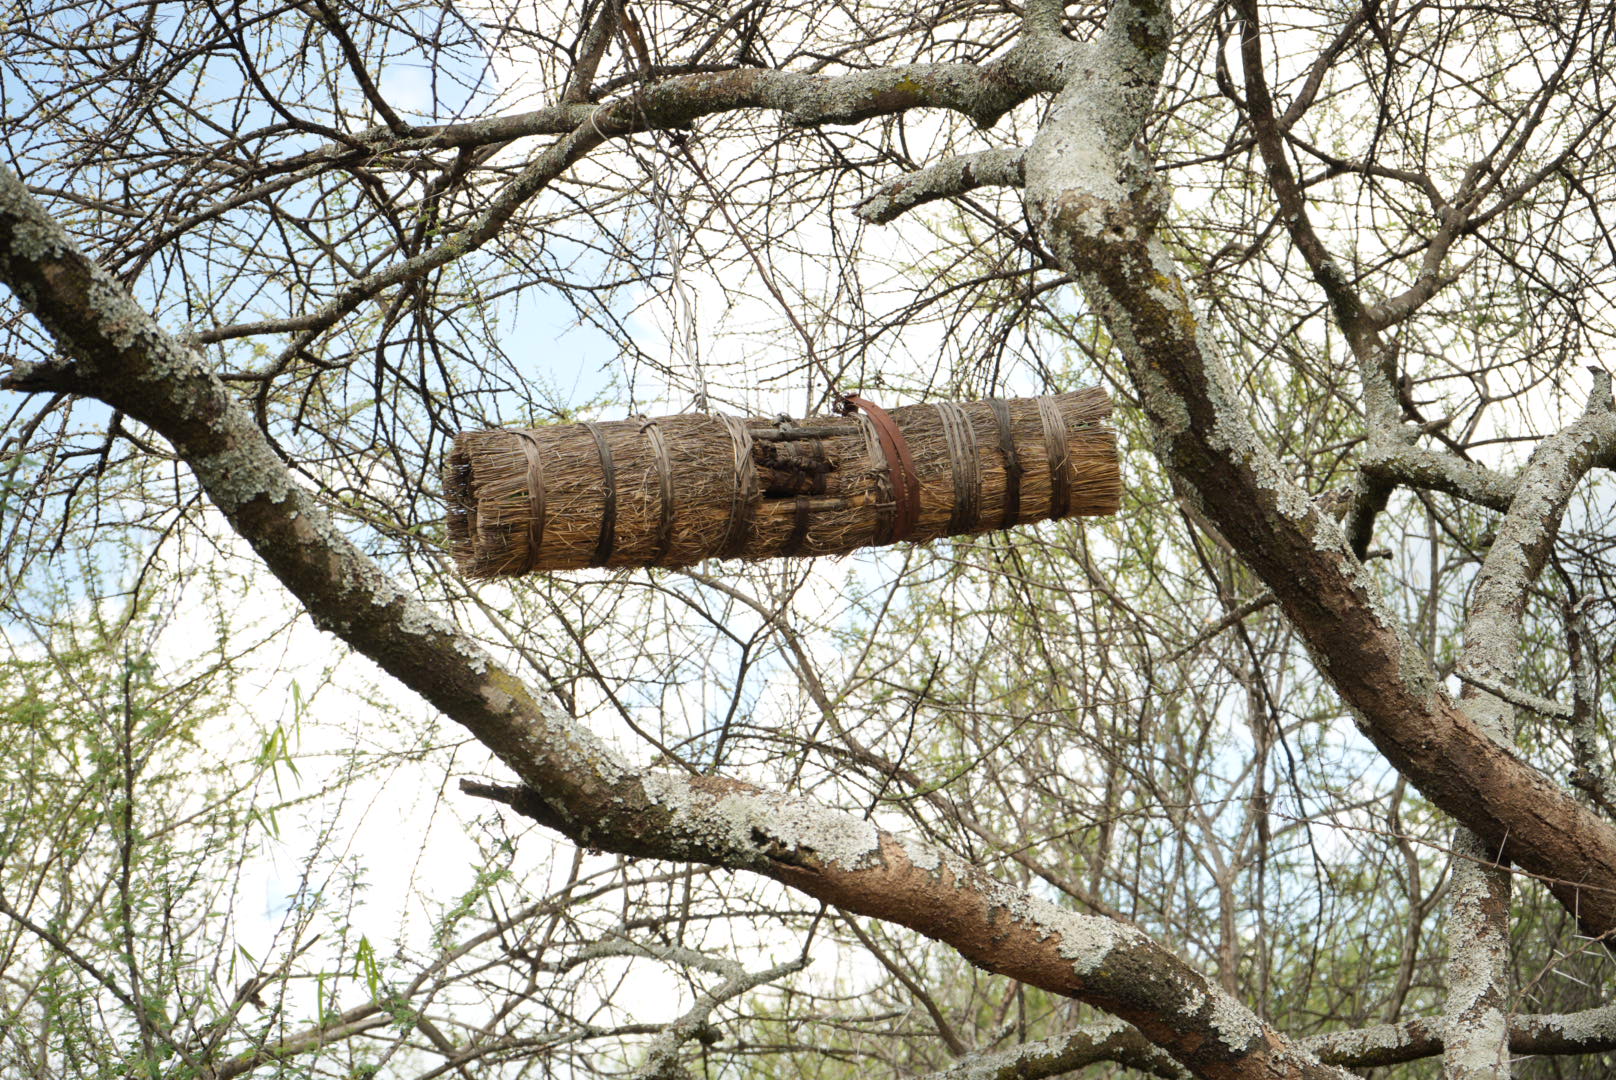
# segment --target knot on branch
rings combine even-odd
[[[1612,375],[1602,367],[1590,365],[1589,369],[1593,377],[1593,387],[1586,408],[1586,415],[1610,414],[1616,407],[1612,397]]]
[[[1071,271],[1080,273],[1112,258],[1120,251],[1138,251],[1143,243],[1153,237],[1167,204],[1167,197],[1159,184],[1152,182],[1119,188],[1113,197],[1089,189],[1073,188],[1052,192],[1028,201],[1040,234],[1050,243],[1063,265]]]

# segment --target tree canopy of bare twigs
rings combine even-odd
[[[1609,374],[1616,265],[1616,16],[1608,5],[1407,0],[1050,3],[276,2],[13,2],[0,20],[0,407],[0,790],[0,1072],[12,1077],[721,1076],[1600,1077],[1616,1068],[1616,792],[1609,716],[1616,416]],[[1121,514],[827,560],[544,575],[473,587],[446,557],[438,466],[456,431],[684,411],[811,414],[852,388],[889,404],[1063,391],[1099,382],[1114,396],[1128,490]]]

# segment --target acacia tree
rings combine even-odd
[[[1599,680],[1605,546],[1592,474],[1616,454],[1616,409],[1597,357],[1606,339],[1609,12],[1235,3],[1177,13],[1156,2],[905,7],[592,3],[546,10],[316,3],[27,9],[8,28],[6,137],[15,173],[0,178],[0,274],[10,287],[11,559],[31,566],[95,507],[98,528],[207,531],[202,496],[312,619],[470,733],[508,775],[463,785],[587,849],[783,886],[758,895],[811,940],[827,910],[929,1020],[878,1054],[903,1069],[937,1065],[920,1040],[1002,1075],[1047,1075],[1105,1061],[1173,1077],[1322,1076],[1436,1055],[1451,1076],[1507,1076],[1512,1053],[1592,1055],[1616,1046],[1609,1010],[1543,1016],[1520,1006],[1547,971],[1608,975],[1599,949],[1616,929],[1616,835]],[[426,475],[457,426],[538,419],[555,410],[501,318],[534,295],[560,296],[646,372],[702,404],[762,383],[817,400],[853,379],[921,393],[996,389],[1028,363],[1051,385],[1072,376],[1050,349],[1103,374],[1153,458],[1109,543],[1053,529],[1038,540],[905,554],[897,591],[847,599],[871,610],[849,671],[815,654],[826,578],[642,578],[644,590],[703,612],[738,652],[702,674],[727,690],[712,731],[644,727],[624,688],[674,710],[696,645],[640,644],[627,668],[599,640],[621,582],[591,604],[562,581],[507,600],[470,596],[442,572]],[[497,939],[516,990],[453,1033],[376,982],[366,1012],[317,1016],[306,1030],[225,1040],[243,1007],[232,1001],[196,1041],[11,898],[0,912],[88,973],[130,1013],[147,1061],[236,1074],[394,1021],[448,1070],[535,1058],[608,1031],[582,1022],[528,1045],[496,1027],[573,966],[606,954],[649,957],[721,978],[643,1047],[641,1069],[670,1073],[712,1039],[712,1011],[800,964],[747,969],[667,941],[600,938],[560,963],[507,937],[570,904],[571,885],[421,966],[431,973]],[[702,360],[696,263],[779,316],[768,359],[735,370]],[[1328,958],[1284,942],[1310,887],[1368,929],[1354,975],[1386,980],[1371,1004],[1344,1002]],[[765,722],[741,688],[764,647],[795,674],[809,708]],[[956,995],[948,953],[913,962],[863,919],[912,931],[1004,981]],[[930,213],[929,250],[887,266],[854,228]],[[1346,714],[1392,772],[1387,787],[1355,802],[1337,728]],[[1312,818],[1381,833],[1362,847],[1369,885],[1329,871]],[[812,1056],[812,1007],[752,1018],[751,1048]],[[647,349],[649,316],[628,309],[664,286],[690,333]],[[693,896],[734,916],[737,893],[701,887],[651,921],[660,934],[688,919]],[[601,740],[595,695],[641,743],[623,753]],[[941,340],[942,371],[914,367],[900,339]],[[885,311],[875,266],[916,284]],[[1558,420],[1581,363],[1597,366],[1570,420]],[[141,471],[167,459],[186,470],[162,491]],[[885,800],[918,830],[891,832],[870,811]],[[1056,1001],[1081,1002],[1126,1023],[1087,1024]],[[399,76],[414,64],[430,74],[408,108]],[[1440,914],[1449,940],[1439,975],[1431,928]],[[728,629],[736,611],[759,621],[750,640]],[[914,750],[917,719],[942,736]],[[1460,827],[1443,842],[1431,807]],[[856,1038],[824,1055],[873,1053]]]

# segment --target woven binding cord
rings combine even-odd
[[[890,471],[882,467],[876,467],[871,475],[875,500],[876,526],[870,543],[874,545],[891,544],[897,509]],[[875,425],[867,415],[855,414],[852,418],[856,424],[864,444],[865,455],[873,464],[879,458],[884,465],[884,451]]]
[[[740,555],[751,537],[753,511],[758,498],[759,485],[755,464],[752,458],[752,438],[744,422],[735,417],[720,413],[716,415],[726,428],[733,442],[735,482],[731,510],[724,540],[718,555],[725,558]]]
[[[963,408],[955,402],[941,401],[934,405],[941,422],[951,464],[954,493],[954,505],[949,527],[950,534],[970,533],[977,529],[980,512],[980,493],[981,481],[975,432]]]
[[[673,487],[671,471],[671,463],[661,429],[655,420],[644,418],[640,431],[648,437],[652,447],[659,480],[660,513],[650,565],[661,565],[671,548],[674,516]]]
[[[890,544],[907,539],[913,532],[920,516],[920,486],[912,455],[900,429],[888,413],[868,400],[853,394],[846,394],[837,399],[836,410],[843,415],[851,415],[856,409],[865,412],[875,426],[894,492],[895,513]]]
[[[1071,470],[1064,418],[1051,398],[1046,396],[1038,399],[1051,486],[1050,519],[1065,518],[1069,509],[1071,497]]]
[[[542,460],[536,438],[527,431],[516,431],[527,462],[526,486],[528,502],[527,537],[527,564],[522,573],[531,572],[539,568],[541,563],[541,552],[545,521],[545,486]]]
[[[614,552],[617,509],[617,487],[614,461],[604,433],[597,423],[585,421],[584,425],[590,432],[596,444],[604,478],[602,521],[592,565],[598,567],[607,566]]]
[[[1001,399],[990,399],[989,403],[994,413],[999,437],[999,448],[1004,458],[1006,474],[1006,488],[1003,519],[1000,528],[1009,529],[1020,522],[1020,493],[1023,470],[1018,458],[1011,423],[1011,416],[1008,401]]]

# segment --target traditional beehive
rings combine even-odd
[[[1112,407],[1103,389],[1088,389],[1047,397],[914,405],[885,412],[859,397],[842,398],[845,415],[789,421],[702,414],[460,433],[444,469],[450,546],[464,574],[479,578],[588,567],[687,566],[710,557],[762,558],[840,554],[868,546],[984,532],[1042,519],[1115,513],[1122,485],[1114,434],[1104,423]]]

